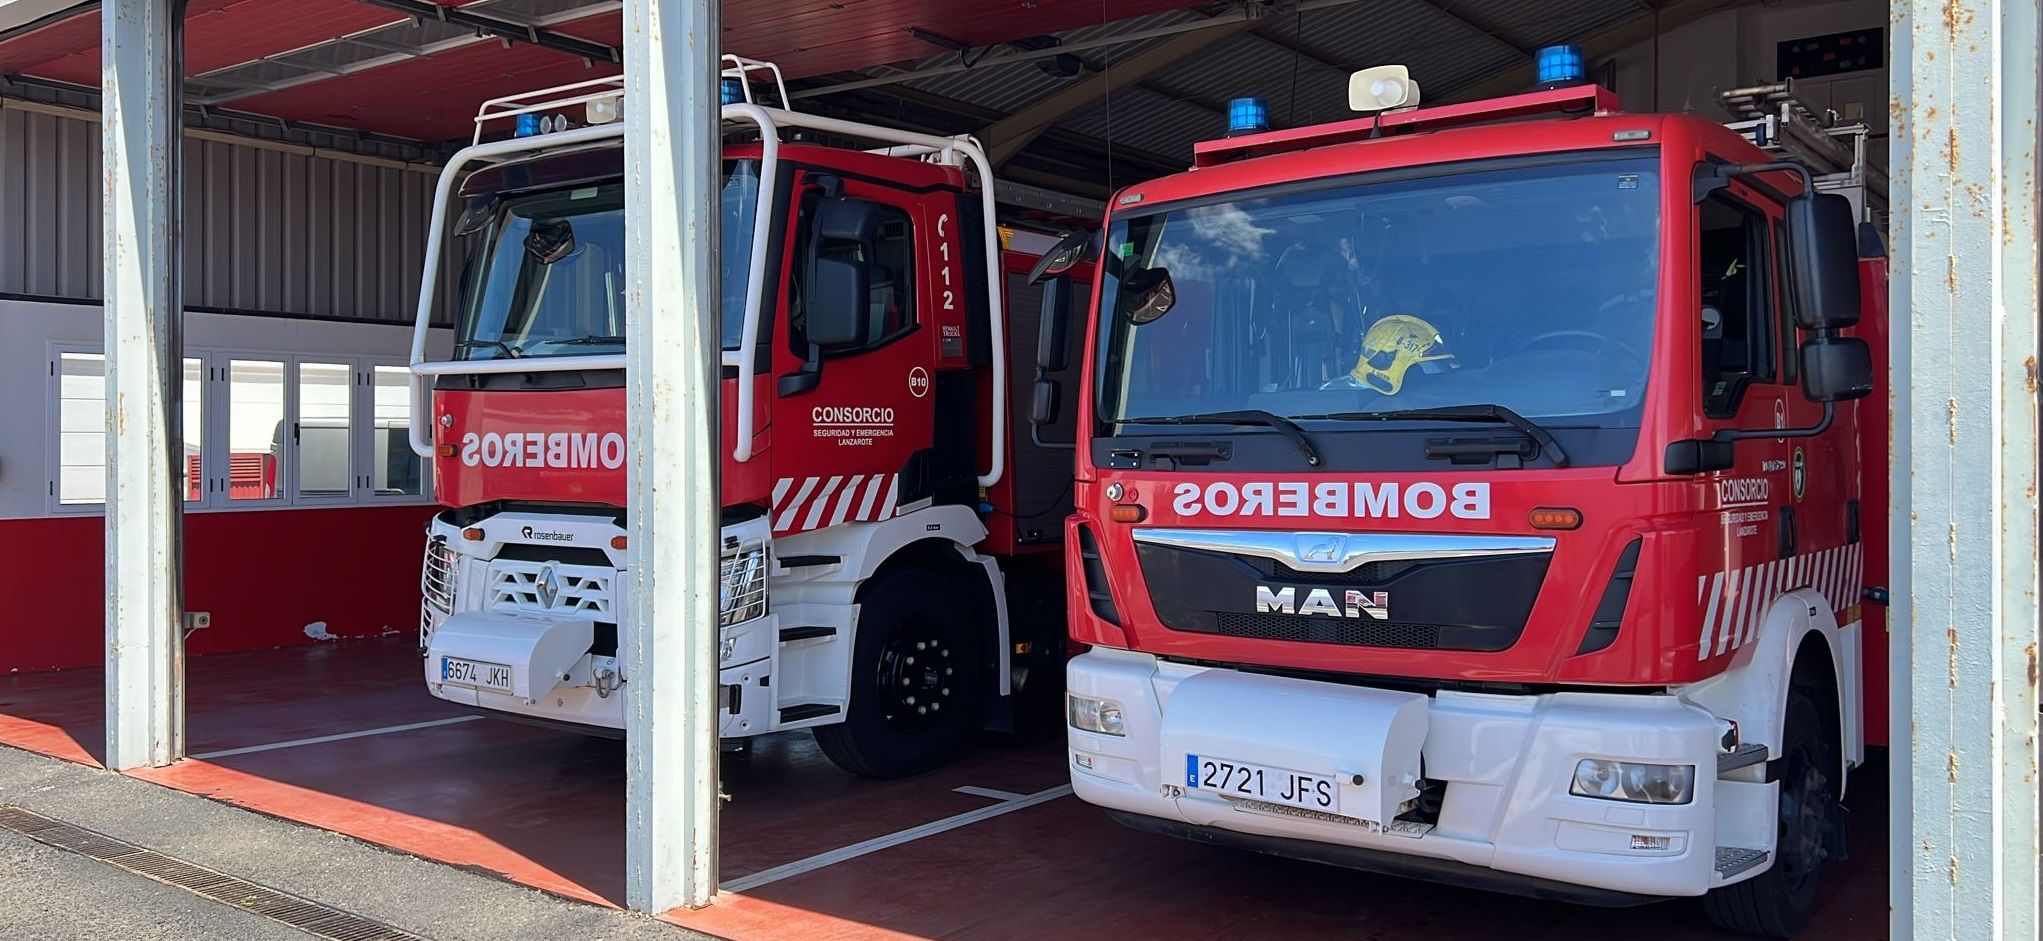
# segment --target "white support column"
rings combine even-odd
[[[117,770],[169,764],[184,751],[181,675],[181,392],[182,388],[178,235],[182,2],[178,0],[103,0],[102,10],[104,227],[104,342],[106,377],[106,765]]]
[[[1897,0],[1893,68],[1895,248],[1893,311],[1907,323],[1896,325],[1896,416],[1909,428],[1895,462],[1893,528],[1897,572],[1892,649],[1901,708],[1893,723],[1892,934],[1894,938],[2029,941],[2038,937],[2038,503],[2038,4],[2037,0]]]
[[[628,623],[620,638],[620,671],[625,679],[627,764],[627,903],[643,913],[706,905],[717,885],[717,583],[719,516],[719,446],[712,419],[717,406],[720,125],[717,0],[624,0],[625,134],[629,479],[628,514],[633,566]]]

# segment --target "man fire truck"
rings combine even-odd
[[[754,101],[755,79],[788,101],[777,67],[726,56],[722,209],[721,732],[727,740],[807,727],[833,762],[857,774],[888,778],[939,763],[971,729],[1003,724],[1024,685],[1055,687],[1063,649],[1059,520],[1069,511],[1068,454],[1011,435],[1007,371],[1010,304],[1032,339],[1036,291],[1021,278],[1035,257],[1011,251],[1027,236],[996,229],[991,169],[978,144],[808,115]],[[624,273],[621,80],[611,78],[492,101],[479,111],[474,144],[452,157],[440,179],[413,343],[413,448],[431,458],[441,513],[429,524],[420,643],[432,695],[501,715],[599,730],[620,730],[633,678],[618,671],[618,633],[632,629],[623,586],[633,558],[625,527]],[[470,239],[449,361],[425,357],[444,230]],[[875,151],[785,139],[795,130],[881,145]],[[513,123],[514,136],[485,141],[487,131]]]
[[[1579,49],[1544,53],[1547,87],[1516,97],[1424,108],[1402,67],[1358,72],[1350,90],[1361,119],[1291,130],[1263,131],[1259,102],[1236,101],[1237,134],[1196,146],[1194,170],[1124,189],[1110,206],[1076,392],[1077,505],[1067,533],[1072,639],[1091,648],[1068,666],[1068,757],[1075,793],[1133,827],[1257,851],[1534,895],[1613,905],[1700,895],[1717,922],[1747,932],[1786,937],[1808,920],[1823,859],[1840,853],[1843,783],[1883,723],[1865,718],[1885,673],[1865,670],[1867,645],[1884,645],[1883,618],[1861,619],[1867,546],[1885,533],[1886,418],[1872,391],[1872,349],[1883,329],[1884,263],[1864,262],[1849,198],[1815,191],[1812,170],[1693,115],[1624,115],[1609,91],[1583,83]],[[1081,233],[1044,258],[1044,276],[1088,252]],[[1756,133],[1805,128],[1807,112],[1784,105]],[[1038,381],[1032,418],[1055,415],[1062,384]],[[1044,312],[1046,335],[1068,330],[1062,308]],[[1864,181],[1863,166],[1824,184]]]

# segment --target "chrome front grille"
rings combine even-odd
[[[533,561],[500,559],[490,563],[487,604],[490,609],[537,613],[585,615],[596,621],[615,621],[613,589],[617,571],[613,569]]]
[[[457,560],[444,535],[435,535],[429,539],[423,560],[421,588],[428,621],[437,621],[435,615],[444,616],[452,613],[455,599]]]

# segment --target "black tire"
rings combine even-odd
[[[861,611],[855,637],[848,713],[844,722],[811,730],[822,752],[840,768],[865,778],[895,779],[936,767],[951,757],[978,725],[985,674],[983,604],[967,580],[972,573],[962,568],[942,571],[905,565],[880,574],[860,590]]]
[[[1800,691],[1791,691],[1786,711],[1781,758],[1781,782],[1776,849],[1771,866],[1759,876],[1708,893],[1703,900],[1706,915],[1719,927],[1753,936],[1782,939],[1793,937],[1808,924],[1815,907],[1830,829],[1837,825],[1839,754],[1832,744],[1836,733],[1825,729],[1821,711],[1808,696]]]

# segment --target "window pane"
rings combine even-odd
[[[63,504],[92,504],[104,502],[105,492],[105,444],[104,357],[98,354],[62,353],[59,365],[59,406],[58,435],[59,465],[57,487],[59,502]]]
[[[204,370],[199,359],[187,358],[183,361],[182,428],[186,501],[197,501],[203,499],[204,488],[202,452],[203,380]]]
[[[375,366],[374,371],[371,470],[374,493],[418,495],[422,493],[422,462],[411,449],[409,441],[409,369],[399,366]]]
[[[229,365],[229,489],[232,500],[272,500],[280,495],[278,472],[282,439],[287,430],[284,426],[284,366],[281,362],[253,360],[232,360]]]
[[[300,497],[344,497],[350,495],[353,465],[351,458],[350,400],[352,368],[346,364],[301,363],[299,367],[297,474]]]

